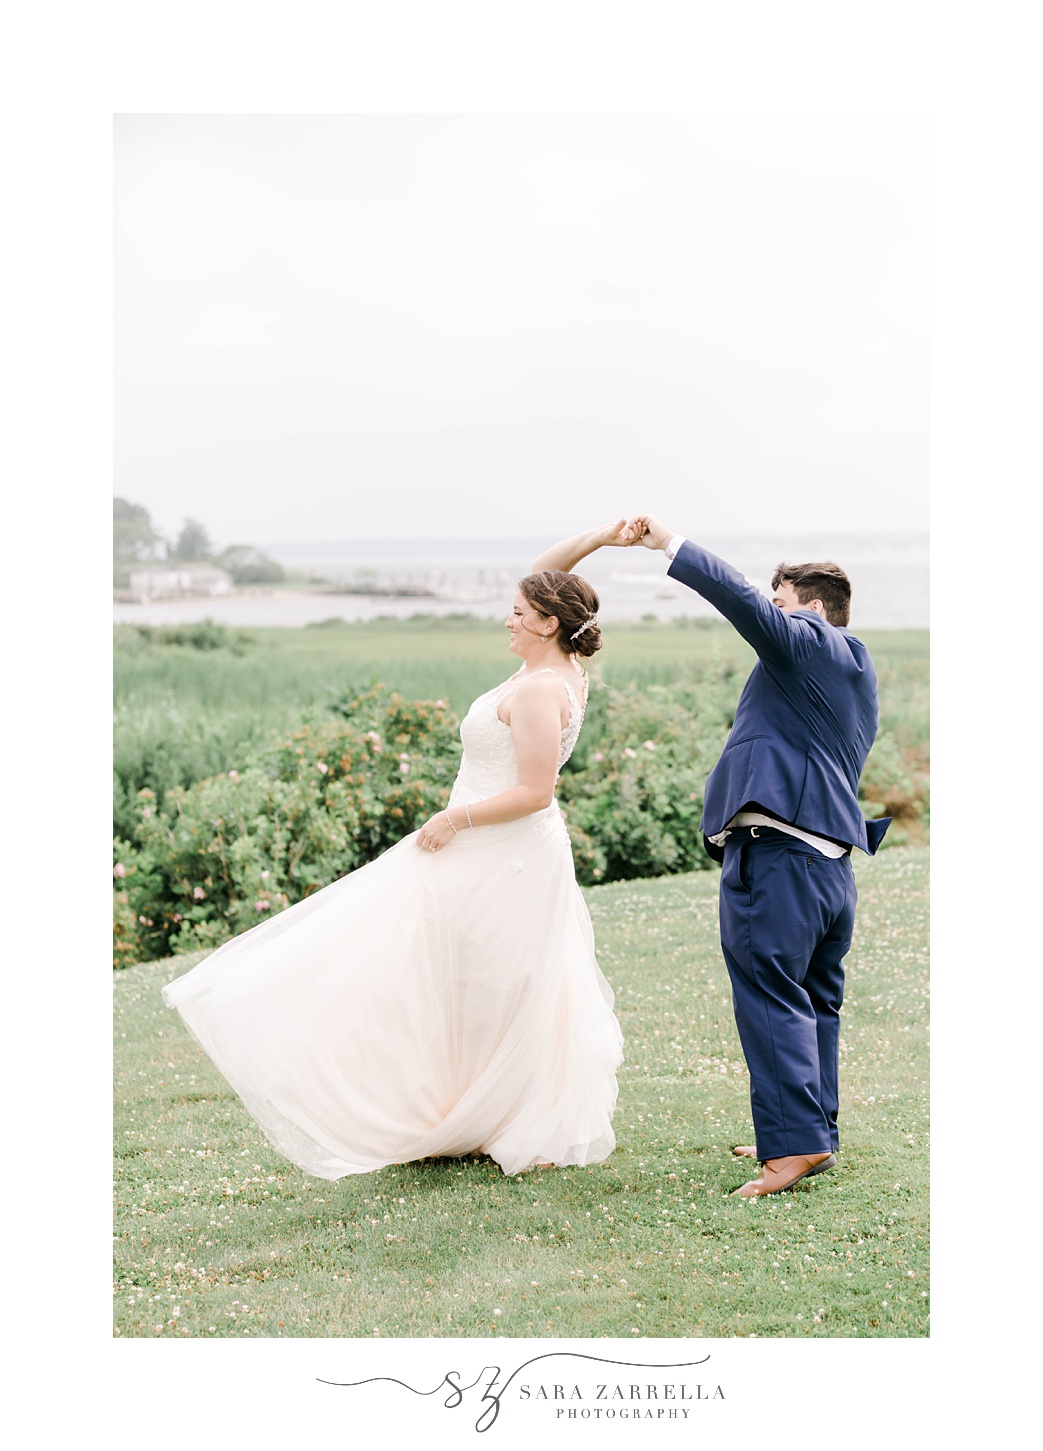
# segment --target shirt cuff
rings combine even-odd
[[[664,552],[668,560],[672,562],[681,545],[685,542],[685,536],[676,533],[668,542],[665,547]]]

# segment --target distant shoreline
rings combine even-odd
[[[500,624],[504,610],[495,599],[484,603],[397,596],[345,594],[274,587],[225,595],[145,602],[113,601],[113,625],[146,625],[155,627],[194,624],[207,620],[237,628],[276,628],[301,629],[339,621],[345,625],[370,624],[378,620],[403,624],[414,618],[467,617],[478,623]],[[650,608],[633,613],[603,605],[600,617],[606,625],[680,627],[689,622],[703,624],[722,619],[712,607],[690,593],[678,596],[682,607],[669,612]],[[882,622],[867,616],[861,619],[855,614],[851,630],[930,631],[929,621],[916,619]]]
[[[245,587],[231,594],[131,602],[126,594],[114,603],[114,617],[119,623],[189,624],[208,618],[237,627],[303,627],[335,616],[348,620],[466,613],[489,619],[501,618],[510,605],[518,580],[527,574],[546,541],[399,539],[264,546],[288,573],[284,582]],[[834,558],[848,570],[854,584],[853,622],[865,629],[927,629],[930,619],[928,538],[924,534],[903,533],[845,536],[823,532],[817,535],[722,537],[706,541],[766,594],[778,561]],[[606,621],[713,617],[713,608],[693,592],[667,578],[665,557],[650,550],[607,548],[587,557],[578,568],[601,596],[601,618]]]

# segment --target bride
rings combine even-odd
[[[515,675],[474,701],[460,727],[464,756],[447,806],[377,859],[239,936],[162,990],[165,1003],[174,1007],[276,1149],[311,1175],[331,1179],[425,1158],[487,1153],[511,1176],[538,1165],[583,1165],[604,1160],[616,1144],[611,1125],[623,1044],[610,988],[597,965],[590,916],[575,879],[570,843],[554,794],[556,778],[578,739],[588,694],[582,661],[601,648],[597,594],[571,567],[601,545],[629,545],[624,520],[555,545],[535,562],[533,573],[521,580],[507,621],[510,652],[522,662]]]

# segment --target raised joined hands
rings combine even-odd
[[[640,541],[633,528],[634,521],[623,518],[613,523],[608,524],[594,531],[594,541],[595,547],[629,547]]]
[[[625,522],[623,533],[625,537],[624,542],[632,545],[637,544],[655,550],[664,548],[672,536],[672,531],[653,515],[636,515]]]
[[[595,531],[597,547],[629,547],[640,545],[652,549],[662,549],[672,536],[672,531],[654,516],[646,514],[618,520]]]
[[[670,531],[652,515],[639,515],[629,519],[625,518],[589,530],[553,545],[537,558],[532,567],[532,573],[548,570],[572,571],[580,561],[601,547],[631,547],[639,544],[651,549],[662,549],[672,536]]]

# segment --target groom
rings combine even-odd
[[[759,657],[740,698],[727,744],[706,785],[702,826],[709,854],[722,863],[719,931],[732,986],[736,1022],[749,1071],[759,1177],[734,1192],[746,1198],[777,1192],[835,1165],[838,1104],[839,1017],[844,985],[843,959],[851,944],[856,898],[850,851],[876,852],[890,818],[866,822],[857,801],[857,785],[878,726],[876,675],[866,647],[847,631],[851,590],[847,575],[833,563],[777,567],[771,602],[729,564],[648,516],[639,516],[627,525],[633,541],[667,554],[670,575],[700,594],[730,621]]]

